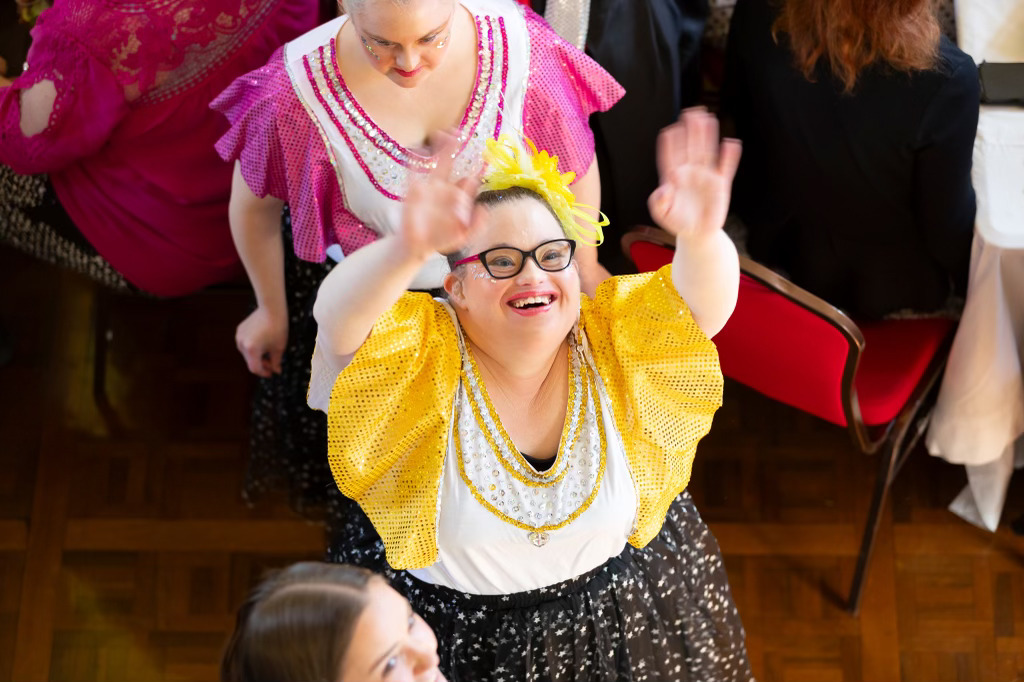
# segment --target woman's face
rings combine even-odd
[[[347,652],[342,661],[340,682],[445,682],[438,668],[437,641],[431,629],[411,608],[408,602],[382,580],[374,579],[367,585],[367,604],[357,622]]]
[[[457,5],[454,0],[408,0],[404,3],[390,0],[363,0],[352,6],[349,16],[364,53],[371,65],[401,87],[412,88],[422,82],[442,61],[448,49]]]
[[[445,287],[466,331],[479,346],[489,340],[495,345],[509,338],[523,343],[555,348],[563,341],[577,320],[580,308],[580,278],[575,260],[565,269],[554,272],[543,270],[532,258],[526,257],[519,273],[507,279],[494,279],[479,260],[458,266],[446,280]],[[464,252],[467,256],[500,246],[510,246],[529,252],[546,241],[566,238],[559,223],[544,204],[532,198],[518,198],[485,207],[489,215],[484,227],[470,242]]]

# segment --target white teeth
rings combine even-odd
[[[544,296],[535,296],[518,299],[512,302],[512,307],[521,308],[531,304],[539,304],[546,305],[551,303],[552,298],[549,294]]]

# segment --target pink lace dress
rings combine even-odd
[[[242,274],[226,221],[232,170],[212,148],[227,128],[225,120],[207,107],[214,96],[239,75],[263,63],[276,48],[316,24],[316,0],[160,0],[141,2],[118,0],[59,0],[37,20],[26,71],[8,88],[0,89],[0,164],[21,175],[47,173],[61,208],[96,252],[134,286],[160,296],[178,296]],[[21,94],[46,80],[53,84],[56,93],[45,129],[28,137],[21,130]],[[18,214],[5,215],[5,240],[30,248],[46,232],[26,205]]]
[[[334,261],[397,229],[403,195],[411,175],[426,172],[434,161],[402,146],[366,114],[336,67],[335,38],[347,17],[340,17],[285,45],[262,67],[238,79],[210,105],[225,114],[232,125],[216,146],[226,160],[239,160],[245,181],[257,196],[274,196],[289,202],[283,228],[292,248],[286,250],[285,274],[290,318],[289,345],[282,360],[282,373],[259,382],[252,415],[252,448],[246,491],[251,497],[270,487],[286,487],[296,508],[307,513],[336,501],[347,509],[329,509],[332,520],[361,513],[339,497],[326,463],[326,418],[305,405],[316,331],[310,308],[320,281]],[[460,0],[474,17],[478,42],[476,82],[460,124],[461,144],[456,164],[458,174],[479,170],[484,140],[508,130],[520,130],[559,159],[560,170],[585,174],[594,158],[594,142],[587,120],[592,112],[609,108],[622,96],[623,89],[593,61],[561,38],[534,12],[506,0]],[[439,255],[419,274],[415,288],[437,288],[448,266]],[[351,542],[350,528],[343,533]]]

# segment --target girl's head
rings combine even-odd
[[[940,31],[931,0],[785,0],[772,31],[786,34],[798,67],[809,80],[813,80],[818,61],[823,60],[848,91],[852,90],[861,72],[872,64],[881,64],[896,70],[907,72],[932,68],[937,60]]]
[[[444,682],[438,670],[437,641],[429,626],[411,610],[408,602],[376,575],[357,567],[309,562],[296,564],[275,574],[255,588],[239,611],[236,628],[228,644],[222,664],[221,678],[225,682]]]
[[[455,11],[458,6],[455,0],[342,0],[341,10],[347,14],[365,55],[371,65],[401,87],[415,87],[440,65],[447,52],[456,18]]]
[[[578,318],[580,307],[580,284],[579,273],[574,257],[575,242],[567,236],[553,210],[542,196],[524,187],[511,187],[506,189],[480,192],[476,200],[477,206],[487,212],[487,218],[482,227],[459,253],[448,255],[452,271],[445,281],[445,288],[450,301],[459,313],[460,322],[476,343],[514,338],[518,344],[539,342],[541,348],[556,347],[564,340]]]

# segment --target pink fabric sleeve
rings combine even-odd
[[[291,213],[294,251],[298,257],[311,262],[325,261],[328,246],[338,243],[346,255],[377,238],[377,234],[368,228],[345,207],[343,193],[321,136],[294,92],[284,61],[283,48],[278,48],[265,66],[238,78],[210,104],[227,117],[231,126],[216,144],[216,150],[225,161],[240,161],[242,175],[251,190],[259,197],[272,196],[288,202]]]
[[[112,73],[98,61],[71,35],[60,29],[60,16],[47,9],[39,18],[33,32],[33,43],[26,58],[30,66],[10,87],[0,88],[0,161],[18,173],[27,174],[58,171],[77,160],[93,154],[103,146],[118,123],[129,110],[122,88]],[[25,137],[20,129],[22,92],[45,80],[53,81],[57,93],[48,126],[39,134]]]
[[[541,149],[559,157],[559,168],[561,172],[574,171],[578,177],[587,171],[594,157],[594,137],[589,125],[589,116],[596,111],[606,111],[624,95],[625,90],[596,62],[557,35],[541,16],[529,9],[524,10],[530,41],[530,66],[525,99],[523,133]]]

